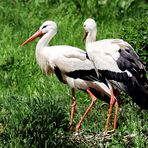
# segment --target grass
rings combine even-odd
[[[128,96],[122,96],[119,115],[118,128],[115,133],[110,139],[100,140],[93,138],[89,141],[82,137],[81,139],[74,139],[69,137],[68,130],[70,114],[71,95],[71,91],[68,86],[60,83],[54,75],[48,77],[43,74],[36,63],[34,51],[37,40],[23,47],[19,47],[30,35],[34,33],[45,20],[53,20],[57,22],[58,26],[58,32],[54,39],[51,41],[50,45],[62,44],[66,44],[82,48],[84,48],[84,44],[81,41],[83,33],[83,27],[82,25],[85,19],[91,16],[97,20],[98,28],[98,32],[97,36],[98,40],[106,38],[123,38],[135,48],[146,67],[148,65],[147,50],[147,25],[148,21],[146,11],[147,5],[142,1],[136,1],[127,8],[126,9],[109,2],[104,5],[99,5],[97,10],[88,8],[88,12],[83,6],[83,2],[78,4],[81,6],[78,10],[76,3],[78,1],[57,1],[59,0],[51,1],[44,1],[38,0],[34,1],[26,0],[21,2],[17,0],[11,2],[5,1],[0,1],[0,10],[1,14],[0,19],[0,29],[1,33],[0,40],[0,122],[0,146],[3,147],[92,147],[96,147],[100,146],[109,147],[146,147],[148,144],[147,136],[148,122],[148,116],[147,111],[142,110],[134,104]],[[107,115],[108,105],[98,100],[86,118],[81,128],[84,133],[89,134],[96,133],[104,130],[104,127]],[[76,114],[74,122],[74,128],[81,117],[91,100],[84,92],[77,91],[76,97],[77,99],[77,103]],[[113,126],[111,122],[110,130]],[[134,136],[130,137],[132,133]],[[128,134],[129,137],[125,138]]]

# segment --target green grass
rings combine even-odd
[[[60,83],[54,75],[48,76],[48,77],[42,73],[37,64],[35,58],[35,47],[37,40],[23,47],[19,47],[30,35],[34,33],[45,20],[53,20],[57,22],[58,26],[58,32],[49,45],[66,44],[78,47],[84,49],[84,43],[82,43],[83,25],[84,20],[89,17],[93,17],[97,20],[98,28],[97,39],[112,38],[121,38],[126,40],[135,48],[147,69],[148,62],[147,53],[148,33],[148,22],[146,10],[148,5],[142,1],[135,0],[132,4],[128,0],[125,6],[121,3],[125,1],[118,0],[114,3],[109,1],[105,4],[98,4],[97,7],[89,4],[94,2],[94,0],[87,1],[87,3],[83,3],[82,1],[73,1],[67,0],[63,1],[55,0],[38,0],[32,1],[28,0],[20,1],[16,0],[14,1],[1,1],[0,4],[0,30],[1,34],[0,39],[0,120],[0,146],[3,147],[84,147],[96,147],[100,146],[111,147],[134,147],[139,148],[148,146],[148,129],[148,116],[147,111],[142,110],[134,104],[128,96],[122,96],[120,107],[118,126],[114,136],[109,139],[103,140],[97,140],[93,139],[89,142],[85,139],[71,139],[68,132],[70,113],[71,95],[71,91],[69,87]],[[98,100],[86,118],[82,125],[81,130],[88,134],[96,133],[104,130],[108,109],[109,106],[102,101]],[[77,91],[76,96],[77,105],[76,110],[76,115],[74,121],[74,128],[91,101],[89,97],[83,92]],[[109,128],[112,129],[113,125],[113,117],[111,123]],[[126,138],[126,135],[130,135],[132,134],[135,136]]]

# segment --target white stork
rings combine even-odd
[[[93,19],[89,18],[84,23],[84,27],[85,33],[84,31],[83,42],[86,38],[86,45],[85,43],[88,58],[93,62],[97,75],[101,75],[106,78],[109,82],[110,83],[119,90],[122,90],[129,94],[133,99],[134,102],[142,108],[144,109],[148,109],[148,81],[146,77],[146,71],[138,56],[134,50],[131,45],[121,39],[106,39],[98,41],[96,41],[97,28],[96,23]],[[114,101],[114,97],[112,97],[110,103],[110,108],[107,123],[108,124],[110,119],[110,115],[112,111],[113,106],[112,105]]]
[[[93,65],[91,61],[86,57],[86,52],[78,48],[70,46],[65,45],[49,46],[48,45],[49,42],[54,36],[57,32],[57,26],[55,22],[51,21],[45,21],[41,26],[38,31],[23,43],[22,46],[23,46],[38,37],[41,37],[36,46],[36,58],[37,62],[44,73],[47,74],[55,73],[59,80],[64,83],[69,85],[72,90],[72,105],[71,110],[70,129],[71,132],[72,128],[72,127],[75,109],[75,90],[78,89],[83,90],[88,93],[92,100],[92,101],[88,108],[77,125],[76,128],[76,133],[78,133],[78,129],[80,128],[82,122],[89,111],[95,102],[99,94],[101,96],[103,100],[109,103],[109,98],[111,95],[110,91],[108,87],[105,83],[106,83],[104,78],[102,76],[98,79]],[[115,113],[115,118],[116,120],[117,116]],[[118,110],[118,107],[115,109]],[[116,123],[114,123],[115,125],[116,127]],[[109,87],[111,87],[110,84]]]

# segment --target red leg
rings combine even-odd
[[[72,89],[72,99],[71,112],[70,125],[70,132],[72,130],[73,120],[74,119],[75,107],[76,103],[75,102],[75,91],[76,90]]]
[[[116,107],[114,119],[114,129],[118,128],[117,127],[118,114],[119,104],[119,91],[117,90],[116,94],[116,98],[115,107]]]
[[[118,113],[119,103],[118,105],[118,100],[116,100],[115,105],[116,107],[114,120],[114,129],[116,129],[117,125],[117,121]]]
[[[108,126],[110,121],[110,117],[112,112],[113,106],[115,102],[114,94],[113,93],[113,89],[111,88],[110,92],[111,90],[111,95],[110,106],[108,116],[108,117],[105,128],[105,134],[107,134],[108,130]]]
[[[88,108],[87,109],[84,114],[81,118],[81,119],[77,125],[76,128],[76,134],[77,134],[80,127],[82,123],[82,122],[92,107],[95,102],[96,102],[97,98],[91,93],[89,89],[86,90],[90,97],[91,97],[92,101]]]

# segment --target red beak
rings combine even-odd
[[[35,38],[39,37],[44,34],[42,31],[38,31],[34,34],[24,42],[21,46],[23,46],[28,43],[35,39]]]
[[[88,34],[88,32],[84,31],[83,38],[82,39],[83,43],[86,38]]]

